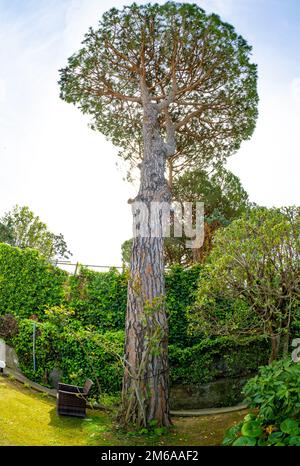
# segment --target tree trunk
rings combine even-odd
[[[280,344],[280,335],[278,334],[272,334],[271,337],[271,353],[269,359],[269,364],[278,359]]]
[[[168,161],[168,182],[170,190],[172,190],[173,186],[173,161],[171,157]]]
[[[158,237],[151,237],[151,225],[148,221],[149,233],[147,237],[134,237],[133,241],[128,292],[127,313],[126,317],[125,366],[122,397],[122,418],[126,425],[145,426],[153,419],[157,420],[157,425],[164,426],[170,425],[169,405],[168,359],[168,329],[165,306],[164,260],[163,253],[162,216],[158,220],[161,227]],[[143,131],[144,145],[144,154],[141,170],[140,188],[135,201],[142,202],[150,210],[151,202],[162,202],[170,204],[170,192],[164,176],[167,156],[164,142],[160,136],[158,120],[158,107],[149,101],[144,107]]]
[[[286,328],[285,331],[282,336],[282,356],[284,357],[288,357],[289,353],[289,345],[290,335],[289,328]]]

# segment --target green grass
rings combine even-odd
[[[220,444],[226,429],[243,418],[245,411],[224,414],[220,415],[190,418],[180,418],[174,419],[174,426],[168,434],[161,436],[131,435],[116,429],[111,415],[100,411],[92,410],[87,410],[87,418],[83,420],[75,418],[57,416],[54,398],[46,397],[11,380],[0,378],[0,446],[47,445],[71,446],[76,445],[97,445],[101,446],[108,445],[112,446],[117,445],[214,445]]]

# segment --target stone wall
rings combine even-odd
[[[16,371],[21,372],[19,367],[19,363],[17,355],[14,349],[11,347],[7,345],[6,346],[6,365],[7,367],[15,370]]]
[[[243,401],[243,396],[241,392],[243,386],[250,377],[244,378],[225,378],[206,384],[200,385],[179,385],[171,387],[170,400],[171,409],[175,410],[186,409],[200,409],[233,406]]]

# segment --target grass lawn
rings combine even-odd
[[[226,429],[243,418],[245,411],[241,411],[219,415],[188,418],[174,418],[174,426],[168,434],[161,436],[130,435],[116,430],[113,423],[112,415],[97,410],[88,410],[88,417],[83,420],[74,418],[57,416],[54,398],[47,397],[6,378],[0,377],[0,446],[45,445],[96,445],[100,446],[109,445],[164,445],[168,446],[175,445],[219,445]]]

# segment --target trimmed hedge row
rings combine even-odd
[[[81,267],[79,275],[69,277],[69,286],[67,298],[67,305],[75,311],[75,315],[78,320],[82,321],[84,325],[93,325],[97,330],[104,331],[108,329],[124,330],[127,296],[127,277],[126,273],[119,273],[115,268],[107,272],[95,272]],[[169,319],[169,339],[170,343],[179,345],[184,347],[188,344],[192,344],[193,341],[187,332],[187,317],[186,312],[187,308],[193,304],[195,300],[195,293],[197,289],[197,283],[201,270],[201,265],[196,265],[188,269],[184,269],[181,265],[175,265],[166,274],[166,306]]]
[[[35,314],[40,322],[47,320],[44,312],[48,307],[63,305],[75,311],[75,318],[85,326],[93,327],[99,331],[104,332],[108,330],[124,330],[127,295],[127,274],[113,269],[107,272],[97,272],[81,267],[78,275],[74,276],[69,275],[64,271],[48,263],[37,251],[29,249],[24,250],[0,243],[0,315],[11,314],[19,318],[28,318]],[[187,333],[187,323],[186,310],[194,301],[194,297],[201,268],[197,265],[187,270],[178,265],[171,268],[166,275],[166,306],[169,317],[170,343],[185,346],[193,342]]]
[[[69,277],[68,284],[68,290],[66,296],[67,305],[75,311],[75,317],[85,325],[94,326],[100,331],[124,329],[127,295],[127,278],[125,273],[121,273],[116,269],[112,269],[107,272],[97,272],[81,267],[78,275]]]
[[[67,278],[67,273],[60,269],[52,266],[35,250],[31,249],[21,249],[0,243],[0,315],[11,314],[21,318],[27,318],[36,313],[39,319],[44,319],[44,310],[46,306],[60,305],[64,300],[65,293],[63,288]]]

